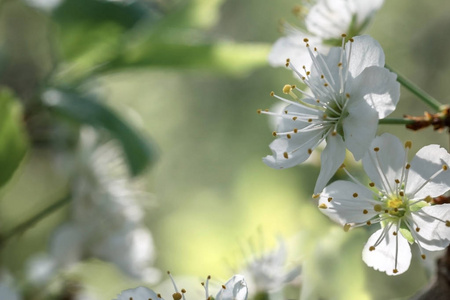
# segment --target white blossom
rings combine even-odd
[[[346,181],[336,181],[326,187],[320,195],[319,206],[322,212],[335,221],[343,225],[345,230],[356,227],[380,223],[381,228],[371,235],[363,250],[363,259],[366,264],[377,270],[385,272],[389,275],[397,275],[404,272],[409,268],[411,257],[410,244],[416,243],[424,260],[426,257],[424,249],[428,251],[435,251],[442,250],[450,244],[450,204],[430,205],[432,199],[445,193],[450,190],[450,172],[448,168],[450,161],[450,154],[438,145],[431,145],[421,148],[409,164],[407,158],[411,142],[406,142],[404,148],[396,136],[386,133],[374,140],[369,151],[363,159],[363,165],[367,174],[372,181],[369,186],[365,186],[359,182],[347,172],[354,182]]]
[[[248,291],[246,283],[242,275],[234,275],[222,286],[214,299],[217,300],[246,300],[248,295]],[[115,300],[155,300],[164,299],[163,297],[152,290],[145,287],[137,287],[137,288],[125,290],[119,294]],[[188,292],[184,289],[179,289],[169,271],[168,273],[175,291],[172,295],[172,299],[177,300],[186,300],[185,294]],[[205,300],[212,298],[209,290],[209,282],[212,277],[208,276],[206,282],[202,283],[205,291]]]
[[[311,69],[300,68],[288,61],[287,65],[293,70],[310,89],[310,93],[305,92],[293,85],[286,85],[283,89],[283,93],[288,94],[293,100],[286,99],[272,92],[271,95],[288,104],[282,113],[274,113],[267,110],[258,110],[258,113],[278,116],[281,120],[278,129],[272,134],[278,138],[269,145],[273,154],[262,159],[268,166],[278,169],[293,167],[305,161],[322,141],[326,140],[327,144],[321,156],[321,171],[314,190],[315,194],[320,192],[342,163],[345,157],[345,149],[351,150],[356,160],[360,160],[367,151],[371,142],[375,136],[379,119],[387,116],[394,110],[399,99],[400,87],[395,74],[384,68],[385,60],[383,50],[377,41],[368,36],[358,36],[344,44],[344,36],[342,40],[342,47],[333,47],[327,55],[317,53],[316,48],[312,49],[305,38],[306,48],[313,62]]]
[[[303,38],[308,38],[312,43],[318,47],[323,54],[326,54],[331,46],[338,46],[340,42],[341,34],[346,33],[350,36],[356,36],[362,34],[372,19],[375,14],[383,4],[384,0],[317,0],[311,7],[308,2],[296,7],[298,14],[303,21],[299,28],[286,23],[284,25],[285,36],[278,39],[272,48],[269,58],[269,63],[274,66],[284,66],[286,58],[290,58],[293,63],[309,65],[310,58],[308,53],[302,45]]]

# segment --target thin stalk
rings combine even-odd
[[[72,199],[70,194],[64,197],[36,214],[29,219],[18,225],[5,234],[0,235],[0,247],[6,243],[10,239],[16,235],[23,233],[34,225],[68,203]]]
[[[413,120],[401,118],[387,118],[385,119],[380,119],[379,122],[380,126],[382,124],[399,125],[403,125],[414,124],[415,121]]]
[[[408,79],[404,77],[389,66],[385,65],[386,69],[387,68],[391,71],[397,74],[397,81],[421,100],[432,108],[436,111],[440,111],[443,109],[444,105],[437,100]]]

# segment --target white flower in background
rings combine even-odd
[[[342,37],[342,47],[333,47],[327,55],[323,55],[314,51],[306,44],[313,63],[311,70],[307,70],[305,66],[301,69],[291,63],[286,62],[310,89],[310,93],[305,92],[292,85],[286,85],[283,89],[283,93],[290,95],[294,100],[289,100],[272,93],[271,95],[288,104],[281,114],[273,113],[266,110],[258,110],[259,113],[278,116],[281,120],[277,131],[272,134],[278,138],[269,145],[274,155],[265,157],[263,161],[270,167],[278,169],[293,167],[305,161],[322,141],[326,140],[327,144],[321,155],[321,170],[313,193],[320,192],[337,170],[344,160],[346,148],[351,151],[356,160],[360,160],[366,152],[376,133],[379,118],[384,118],[394,110],[399,99],[400,87],[395,74],[384,68],[385,60],[383,50],[377,41],[368,36],[361,36],[351,39],[345,45]],[[301,92],[303,98],[297,96],[294,91]]]
[[[284,25],[285,36],[277,40],[273,47],[269,56],[269,63],[273,66],[284,66],[287,57],[295,64],[304,64],[308,66],[311,61],[308,52],[303,46],[303,39],[307,38],[315,45],[320,48],[323,54],[327,53],[331,46],[339,46],[342,33],[346,33],[350,36],[360,35],[366,28],[372,19],[374,15],[382,5],[384,0],[320,0],[314,1],[314,5],[310,6],[310,1],[296,7],[296,11],[301,19],[304,21],[299,29],[288,24]]]
[[[221,288],[214,299],[217,300],[246,300],[248,295],[248,291],[246,283],[242,275],[235,275],[227,281]],[[144,287],[137,287],[139,288],[124,290],[115,300],[153,300],[164,299],[161,295],[154,292],[154,291]],[[172,299],[177,300],[185,299],[186,290],[184,289],[179,290],[176,285],[169,271],[168,273],[173,284],[175,291],[172,296]],[[212,298],[209,292],[209,281],[212,277],[208,276],[206,282],[202,284],[205,290],[205,300]]]
[[[53,234],[50,244],[50,257],[35,264],[30,264],[29,273],[29,278],[36,278],[34,274],[54,272],[61,268],[66,268],[86,258],[95,257],[112,263],[128,275],[136,279],[151,283],[159,281],[159,271],[152,267],[155,256],[155,251],[151,232],[144,226],[143,221],[144,212],[140,200],[149,200],[141,190],[139,183],[130,179],[127,167],[118,145],[113,141],[103,143],[96,132],[87,127],[82,129],[79,141],[79,147],[75,154],[65,158],[63,167],[65,171],[69,170],[72,191],[71,214],[70,220],[59,226]]]
[[[300,275],[300,266],[295,266],[288,270],[286,270],[287,252],[286,245],[283,239],[279,238],[277,248],[270,251],[259,254],[253,254],[251,257],[247,258],[245,269],[242,273],[247,274],[248,284],[252,292],[255,293],[261,292],[268,293],[276,292],[282,289],[285,285],[293,280]]]
[[[321,211],[335,221],[343,225],[345,230],[356,227],[380,223],[381,229],[372,234],[365,246],[363,252],[363,259],[366,264],[377,270],[385,272],[389,275],[397,275],[403,273],[409,268],[411,257],[410,243],[416,243],[420,250],[422,258],[426,258],[423,249],[430,251],[442,250],[450,244],[450,204],[430,205],[432,198],[442,195],[450,190],[450,172],[448,168],[450,161],[450,154],[438,145],[432,145],[426,146],[419,150],[411,162],[407,161],[408,150],[411,146],[411,142],[405,142],[405,148],[395,136],[386,133],[374,140],[369,151],[363,159],[363,165],[367,174],[372,181],[369,185],[371,188],[364,186],[350,175],[354,182],[344,181],[336,181],[326,187],[320,196],[319,205]]]
[[[6,270],[0,269],[0,299],[9,300],[21,300],[22,298],[15,287],[14,286],[14,280],[11,276]]]

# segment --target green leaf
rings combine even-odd
[[[405,239],[407,239],[410,244],[413,244],[414,243],[414,239],[409,229],[405,228],[400,228],[400,230],[399,230],[401,234],[402,234]]]
[[[132,48],[125,52],[116,60],[111,62],[105,69],[110,71],[130,67],[163,67],[187,69],[199,69],[219,72],[234,75],[240,75],[245,74],[257,67],[261,67],[267,65],[267,57],[271,46],[266,44],[247,44],[225,43],[189,45],[187,44],[176,44],[152,42]]]
[[[23,126],[21,105],[10,90],[2,87],[0,90],[0,171],[0,187],[4,185],[12,176],[18,167],[24,157],[28,147],[28,140]]]
[[[149,143],[135,130],[117,115],[116,113],[92,96],[88,95],[81,95],[72,90],[53,89],[46,91],[43,95],[43,103],[53,112],[67,118],[80,124],[87,124],[99,128],[105,129],[120,142],[127,160],[130,172],[134,176],[142,173],[151,162],[155,155],[153,150]]]

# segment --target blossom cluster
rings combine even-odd
[[[327,143],[321,154],[321,169],[314,188],[313,198],[317,199],[320,211],[344,227],[345,231],[358,227],[379,224],[381,228],[372,234],[364,247],[362,258],[367,265],[390,275],[402,274],[410,267],[411,255],[410,244],[416,244],[424,260],[427,252],[445,249],[450,244],[450,204],[436,205],[432,200],[450,191],[450,154],[438,145],[430,145],[422,148],[409,163],[408,153],[412,143],[408,141],[404,144],[396,137],[387,133],[376,137],[379,120],[385,118],[394,111],[400,98],[400,87],[396,74],[385,68],[385,56],[381,46],[373,37],[358,34],[369,22],[372,16],[384,1],[330,1],[322,0],[311,7],[306,17],[304,29],[298,29],[286,24],[287,35],[276,42],[268,59],[275,66],[283,64],[292,70],[296,78],[302,82],[298,85],[285,84],[281,92],[287,96],[271,92],[272,96],[286,104],[282,111],[258,110],[259,114],[265,114],[277,118],[277,127],[273,134],[276,138],[270,145],[272,154],[263,158],[264,164],[276,169],[289,168],[305,162],[320,144]],[[363,167],[371,181],[367,186],[350,174],[343,164],[348,149],[356,161],[362,160]],[[336,181],[327,185],[338,169],[343,169],[352,181]],[[329,47],[337,42],[341,46]],[[341,33],[351,33],[353,37]]]

